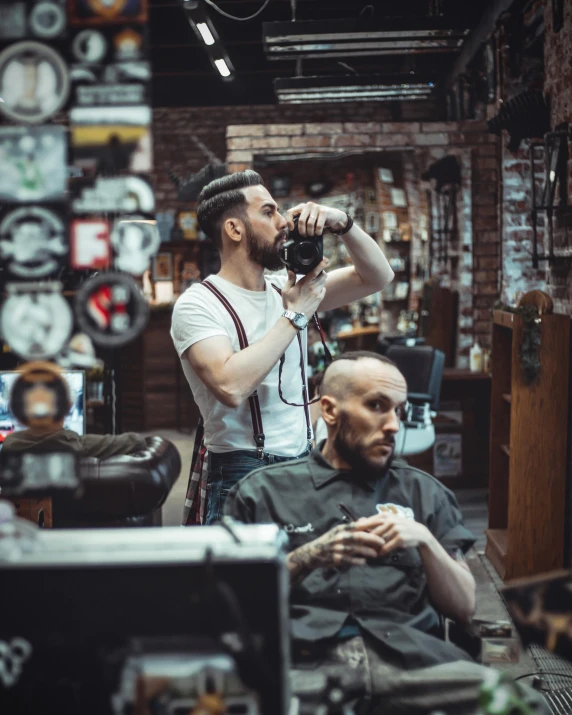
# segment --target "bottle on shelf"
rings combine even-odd
[[[470,349],[470,370],[474,372],[481,372],[483,364],[483,351],[477,340]]]

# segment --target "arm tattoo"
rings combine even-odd
[[[315,568],[325,568],[337,565],[336,554],[334,550],[336,543],[341,543],[343,553],[351,553],[354,541],[353,534],[354,528],[353,524],[343,524],[332,529],[322,536],[292,551],[287,558],[287,563],[290,574],[292,585],[298,583],[308,576]]]

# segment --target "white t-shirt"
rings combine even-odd
[[[229,337],[235,352],[240,350],[236,328],[230,315],[219,300],[207,287],[195,283],[181,295],[174,306],[171,329],[171,335],[176,349],[181,359],[182,367],[205,424],[205,443],[209,451],[217,453],[246,449],[256,449],[249,403],[247,399],[237,408],[229,408],[219,402],[198,377],[187,360],[181,357],[188,348],[201,340],[222,335]],[[275,366],[257,388],[265,437],[264,451],[279,456],[297,456],[305,450],[308,442],[304,408],[290,406],[281,401],[278,391],[279,362]],[[215,275],[208,278],[227,298],[243,323],[249,346],[262,339],[277,322],[284,310],[281,296],[270,284],[282,288],[288,278],[284,273],[265,277],[266,291],[251,291],[237,286]],[[299,404],[303,402],[299,342],[295,336],[287,350],[282,373],[282,394],[287,401]],[[302,353],[307,373],[307,331],[302,331]]]

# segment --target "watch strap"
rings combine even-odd
[[[345,227],[341,230],[339,231],[333,231],[332,229],[328,229],[332,233],[339,236],[343,235],[349,232],[353,226],[354,222],[352,218],[349,214],[346,213],[347,219],[347,223]]]

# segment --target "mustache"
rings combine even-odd
[[[289,235],[289,234],[286,230],[282,230],[275,238],[275,243],[277,243],[281,241],[282,240],[287,240]]]
[[[396,443],[395,439],[396,438],[392,435],[388,437],[375,443],[376,444],[377,444],[394,447]]]

